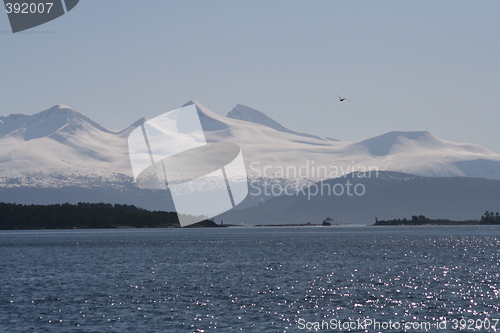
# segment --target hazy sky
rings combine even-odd
[[[289,1],[251,1],[82,0],[67,15],[23,33],[12,34],[5,12],[0,14],[0,116],[15,113],[33,114],[57,104],[71,106],[107,128],[123,129],[142,117],[152,117],[179,107],[194,98],[213,111],[225,115],[238,103],[258,109],[293,130],[332,137],[345,141],[359,140],[394,130],[427,130],[445,140],[478,143],[500,154],[500,1]],[[352,102],[339,102],[336,94],[350,98]]]

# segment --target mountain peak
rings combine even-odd
[[[206,109],[206,107],[204,107],[201,103],[196,100],[191,100],[182,105],[182,107],[189,106],[189,105],[193,105],[193,104],[200,109],[201,108]]]
[[[44,111],[51,111],[64,110],[72,112],[77,112],[77,111],[70,107],[62,104],[57,104],[46,110]]]
[[[143,117],[141,118],[135,122],[130,126],[128,127],[132,127],[135,128],[142,125],[143,124],[149,120],[150,118]]]
[[[21,114],[12,114],[4,118],[0,128],[0,137],[11,134],[17,137],[22,137],[25,141],[49,136],[57,131],[62,130],[73,133],[77,130],[86,126],[90,126],[101,131],[109,132],[109,131],[91,120],[79,112],[72,108],[64,105],[59,104],[30,116]]]
[[[68,121],[74,120],[75,118],[79,118],[83,115],[74,109],[70,107],[63,105],[55,105],[50,108],[42,111],[32,116],[40,119],[46,117],[56,117],[61,119],[65,119]]]
[[[421,146],[438,145],[441,140],[430,133],[426,131],[392,131],[387,133],[370,138],[357,143],[367,148],[370,154],[377,156],[386,156],[395,145],[400,144],[404,141],[409,142],[418,142]]]
[[[292,132],[288,129],[263,113],[257,110],[241,104],[237,104],[227,115],[228,118],[242,120],[260,124],[267,126],[279,131],[284,132]]]
[[[131,125],[123,130],[118,132],[118,134],[129,137],[127,136],[136,128],[140,126],[149,120],[150,120],[150,118],[142,117],[136,121]]]
[[[189,101],[182,105],[182,107],[185,107],[196,103],[198,101],[192,100]]]
[[[81,113],[74,109],[68,106],[60,104],[53,106],[34,115],[35,116],[52,116],[56,115],[60,116],[81,115],[83,115]]]
[[[187,102],[181,107],[185,107],[191,105],[195,105],[199,116],[201,125],[204,131],[215,131],[226,130],[229,126],[220,119],[223,117],[215,113],[207,108],[196,100],[191,100]]]
[[[321,137],[319,136],[296,132],[285,127],[262,112],[257,110],[241,104],[237,104],[227,115],[228,119],[229,118],[246,121],[263,125],[274,129],[281,132],[292,134],[315,139],[331,141],[339,141],[335,139]]]

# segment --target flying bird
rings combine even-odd
[[[342,102],[346,100],[349,101],[352,101],[346,98],[344,98],[338,95],[335,96],[339,97],[341,103]]]

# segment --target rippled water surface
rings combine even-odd
[[[421,227],[290,227],[248,228],[13,231],[0,231],[0,332],[283,332],[305,332],[298,323],[329,322],[333,319],[347,321],[368,318],[384,321],[418,321],[446,319],[449,323],[445,331],[458,332],[451,328],[451,320],[464,318],[470,320],[500,318],[500,226]],[[387,330],[352,328],[352,332],[374,332]]]

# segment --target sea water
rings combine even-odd
[[[492,331],[500,329],[500,299],[500,226],[309,227],[269,227],[255,228],[70,230],[0,231],[0,332],[306,332],[313,331],[336,332],[424,332]]]

